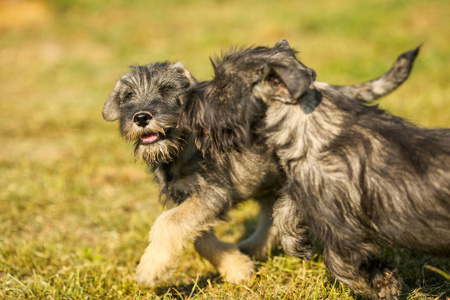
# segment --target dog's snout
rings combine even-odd
[[[136,114],[135,114],[133,118],[133,120],[138,126],[142,127],[146,127],[149,123],[152,118],[151,114],[147,112],[140,112]]]

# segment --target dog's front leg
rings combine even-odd
[[[225,201],[216,200],[219,197],[214,197],[215,201],[210,200],[206,197],[202,197],[198,195],[193,195],[178,206],[167,211],[160,215],[155,222],[149,234],[149,244],[141,258],[137,270],[137,282],[151,286],[161,280],[166,279],[170,276],[170,272],[179,258],[186,243],[195,239],[204,232],[209,230],[216,224],[220,214],[225,213],[231,205]]]
[[[311,241],[309,237],[309,229],[305,224],[302,216],[303,214],[298,208],[296,204],[289,195],[283,194],[274,206],[274,210],[273,214],[274,220],[274,224],[279,232],[280,241],[284,251],[288,254],[292,256],[304,259],[312,259],[314,253]]]

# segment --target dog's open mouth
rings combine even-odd
[[[150,134],[145,134],[140,137],[141,141],[142,144],[145,145],[152,144],[164,139],[165,139],[165,137],[159,133],[148,133]]]

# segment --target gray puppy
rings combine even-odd
[[[150,285],[170,275],[171,268],[175,265],[186,242],[194,240],[197,251],[214,265],[227,281],[239,282],[249,277],[254,268],[250,256],[260,260],[266,257],[268,249],[277,243],[277,232],[272,224],[271,213],[283,176],[272,153],[268,151],[264,145],[257,145],[241,151],[225,155],[218,161],[205,160],[194,144],[194,137],[190,132],[177,126],[180,107],[179,96],[195,85],[196,81],[180,63],[155,63],[144,66],[134,67],[119,80],[106,101],[103,111],[103,117],[108,121],[119,120],[121,136],[126,140],[135,144],[135,157],[146,162],[154,174],[161,188],[161,194],[167,202],[173,204],[173,208],[163,213],[155,222],[150,233],[150,242],[139,263],[137,274],[138,281]],[[230,208],[238,202],[253,197],[261,206],[260,220],[256,232],[238,245],[223,243],[214,236],[212,227],[220,220],[224,219]],[[399,57],[392,70],[376,80],[354,86],[334,87],[366,103],[388,93],[400,85],[409,75],[415,56]],[[312,255],[308,237],[305,230],[304,253],[308,258]]]
[[[291,255],[304,257],[304,250],[296,246],[304,243],[304,225],[308,227],[324,244],[324,263],[335,277],[358,293],[376,299],[397,299],[401,290],[401,282],[394,270],[378,259],[379,245],[401,247],[436,255],[450,256],[450,129],[421,129],[400,118],[395,117],[374,106],[366,106],[335,89],[315,84],[315,72],[297,60],[295,54],[286,41],[281,41],[274,48],[258,47],[227,54],[214,64],[215,77],[211,81],[198,84],[183,108],[183,120],[191,126],[199,144],[205,152],[211,152],[215,157],[238,150],[244,150],[264,142],[270,151],[274,151],[286,178],[281,197],[274,206],[274,222],[280,232],[284,249]]]

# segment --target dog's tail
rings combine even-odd
[[[368,103],[388,94],[400,86],[409,76],[413,66],[413,64],[419,52],[421,46],[416,47],[418,48],[403,53],[399,56],[391,69],[386,73],[376,79],[361,83],[343,86],[331,85],[334,88],[348,97],[353,98],[365,103]],[[314,85],[317,89],[322,89],[326,86],[331,86],[327,84],[320,82],[315,82]]]

